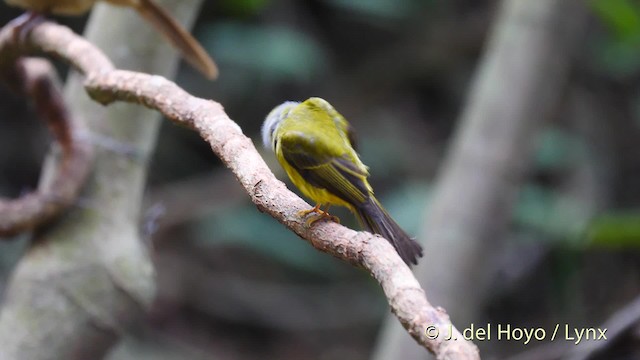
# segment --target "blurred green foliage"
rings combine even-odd
[[[590,4],[595,13],[607,27],[609,32],[595,43],[595,60],[602,69],[614,76],[622,77],[637,73],[640,68],[640,3],[633,0],[591,0]]]
[[[582,210],[582,204],[557,192],[545,187],[529,184],[520,191],[519,198],[515,208],[514,219],[517,224],[544,236],[536,236],[535,239],[555,242],[559,246],[569,246],[582,244],[584,239],[583,235],[589,220]]]
[[[635,247],[640,246],[640,215],[636,212],[610,212],[599,215],[594,218],[589,214],[581,200],[566,195],[552,187],[529,184],[521,190],[519,199],[514,216],[516,223],[545,236],[536,239],[555,241],[558,246],[578,246]],[[585,145],[583,140],[568,132],[557,128],[549,128],[541,134],[534,157],[534,167],[543,171],[560,172],[571,168],[581,156],[585,156]]]
[[[386,196],[380,199],[384,206],[398,223],[410,234],[417,235],[426,216],[426,211],[429,207],[431,191],[431,187],[427,182],[409,181],[394,190],[388,192]]]
[[[588,237],[592,245],[611,247],[640,247],[640,212],[632,212],[612,213],[604,214],[596,218],[590,225],[588,231]]]
[[[314,75],[321,74],[327,63],[326,53],[314,38],[298,30],[279,25],[261,26],[238,22],[219,22],[208,26],[203,29],[204,46],[211,50],[220,64],[242,69],[251,75],[248,81],[278,82],[282,81],[303,82],[309,82]]]
[[[360,0],[324,0],[331,4],[344,10],[352,13],[356,13],[373,22],[377,19],[385,19],[389,20],[400,19],[405,19],[413,14],[418,10],[425,5],[431,5],[435,1],[429,0],[370,0],[366,1]]]
[[[266,7],[272,1],[266,0],[225,0],[218,3],[220,7],[225,14],[237,17],[248,16],[258,13]]]
[[[568,167],[575,162],[581,151],[583,151],[583,143],[574,135],[561,129],[552,127],[544,130],[538,139],[537,149],[534,155],[534,166],[539,169],[547,171],[557,171]]]
[[[640,5],[637,1],[629,0],[592,0],[591,3],[593,9],[610,28],[611,34],[618,39],[622,41],[637,41],[640,30]]]
[[[521,226],[544,236],[535,238],[556,242],[559,246],[576,245],[583,242],[585,229],[589,220],[589,215],[583,210],[584,206],[579,199],[573,198],[554,188],[531,182],[520,191],[514,214],[514,221]],[[561,173],[572,167],[585,152],[583,141],[571,133],[557,127],[548,127],[542,131],[537,141],[533,162],[533,168],[540,172],[552,174]]]
[[[269,258],[291,267],[299,271],[303,271],[307,273],[325,276],[335,274],[335,260],[315,250],[304,241],[297,239],[295,235],[272,218],[256,211],[255,206],[248,204],[227,209],[220,215],[208,218],[196,224],[195,228],[196,240],[209,246],[214,245],[229,245],[248,248]]]

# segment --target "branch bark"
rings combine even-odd
[[[58,80],[54,69],[50,63],[41,59],[23,58],[15,61],[15,66],[6,68],[8,74],[3,78],[14,80],[14,88],[24,95],[33,98],[35,107],[43,120],[48,126],[55,139],[61,154],[61,159],[57,163],[58,167],[49,187],[28,193],[17,199],[9,200],[0,199],[0,240],[6,236],[12,236],[27,230],[41,226],[53,220],[76,201],[77,196],[88,175],[92,163],[93,155],[91,146],[80,139],[81,133],[85,131],[84,123],[76,120],[70,115],[64,102]]]
[[[586,19],[584,5],[579,0],[504,0],[500,6],[494,26],[458,126],[456,134],[437,180],[432,202],[419,238],[426,239],[426,255],[415,271],[421,282],[430,289],[437,303],[446,304],[459,323],[468,324],[477,319],[477,314],[487,294],[488,275],[494,273],[490,267],[492,257],[502,242],[510,217],[512,206],[529,159],[538,127],[552,112],[568,76],[572,50],[579,40]],[[392,319],[388,320],[382,332],[375,359],[421,359],[425,356],[400,330]]]
[[[461,335],[452,324],[444,309],[432,307],[427,300],[424,292],[409,269],[386,240],[365,232],[357,232],[335,223],[319,223],[310,228],[306,227],[304,220],[297,215],[299,211],[311,207],[275,178],[256,150],[250,139],[243,135],[241,129],[226,114],[219,103],[193,97],[173,83],[160,76],[154,76],[128,71],[104,69],[88,60],[75,62],[86,76],[85,87],[92,98],[104,104],[121,101],[139,104],[159,111],[172,121],[197,131],[224,163],[235,175],[259,210],[269,214],[320,250],[352,264],[367,269],[380,284],[389,302],[391,309],[414,339],[441,359],[479,359],[477,348],[471,342],[463,340]],[[74,44],[83,41],[57,25],[46,23],[34,28],[30,41],[35,49],[52,49],[52,44],[61,42],[69,45],[55,49],[55,53],[64,60],[73,56]],[[83,56],[100,55],[97,49],[84,51]],[[0,40],[0,56],[9,44]],[[432,329],[441,335],[429,337],[425,330]],[[459,340],[455,341],[444,340],[450,334]],[[92,222],[90,218],[74,220]],[[125,219],[132,214],[121,214]]]

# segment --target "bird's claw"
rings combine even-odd
[[[306,227],[310,227],[317,221],[325,219],[328,219],[337,223],[340,224],[340,219],[337,217],[330,214],[326,211],[321,209],[319,204],[313,208],[306,210],[302,210],[298,212],[298,216],[305,217],[313,213],[314,215],[305,220]]]

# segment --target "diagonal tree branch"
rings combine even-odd
[[[334,223],[323,223],[307,228],[297,214],[301,210],[310,208],[308,204],[286,188],[284,184],[275,178],[256,150],[252,142],[226,114],[220,104],[192,96],[173,83],[160,76],[154,76],[128,71],[103,69],[91,60],[71,62],[87,75],[85,87],[92,98],[104,104],[120,101],[140,104],[159,111],[171,120],[198,132],[236,177],[260,211],[266,212],[320,250],[352,264],[367,269],[380,284],[393,312],[411,335],[423,346],[435,354],[440,359],[479,359],[477,348],[471,342],[463,340],[462,336],[451,323],[445,309],[432,307],[427,300],[424,292],[411,272],[386,240],[368,233],[355,231]],[[68,50],[74,48],[73,44],[82,40],[57,25],[46,23],[35,28],[30,38],[33,49],[46,49],[51,52],[54,43],[66,43],[64,47],[55,49],[53,53],[65,60],[74,55]],[[0,57],[11,45],[3,35],[0,39]],[[84,51],[83,56],[100,55],[97,49]],[[428,337],[426,331],[432,327],[430,335],[438,332],[440,336]],[[450,334],[459,340],[455,341],[444,340]]]
[[[308,204],[287,189],[284,184],[275,178],[256,150],[250,139],[243,135],[240,128],[230,120],[218,103],[193,97],[165,78],[143,74],[117,70],[109,73],[89,75],[86,84],[89,94],[97,101],[107,104],[117,100],[137,103],[160,111],[171,120],[195,130],[209,143],[212,149],[231,170],[244,187],[259,210],[268,213],[303,238],[309,240],[314,247],[352,264],[366,268],[380,283],[387,297],[392,310],[414,338],[441,358],[473,358],[478,355],[475,347],[466,341],[446,342],[444,336],[454,331],[453,337],[463,338],[452,325],[445,310],[434,308],[428,303],[423,291],[407,267],[386,240],[365,232],[357,232],[334,223],[325,223],[308,229],[297,214],[301,210],[310,208]],[[436,326],[443,337],[435,340],[428,340],[424,331],[430,326]]]

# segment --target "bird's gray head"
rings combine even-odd
[[[273,135],[275,131],[278,127],[282,121],[288,114],[291,110],[300,104],[299,102],[290,101],[286,101],[273,109],[267,116],[262,126],[261,132],[263,144],[266,148],[271,148],[269,149],[275,150],[273,145]]]

